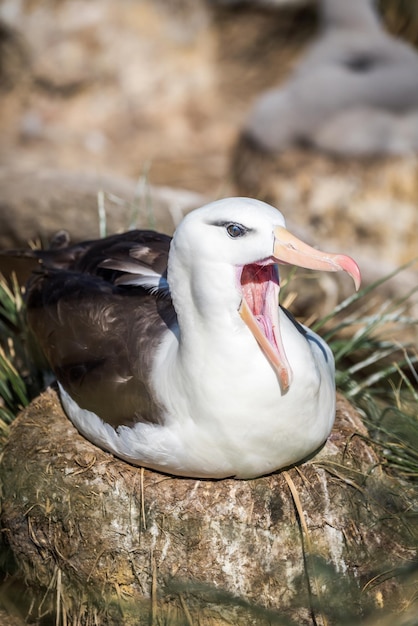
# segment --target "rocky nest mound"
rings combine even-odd
[[[387,475],[382,470],[357,411],[342,398],[338,396],[336,425],[321,453],[299,466],[280,473],[248,481],[227,480],[215,481],[177,478],[130,466],[97,448],[80,436],[62,411],[56,392],[51,388],[31,404],[14,422],[0,463],[3,487],[1,524],[4,540],[13,554],[18,574],[23,577],[33,598],[32,615],[57,612],[63,623],[137,625],[153,623],[221,625],[279,624],[338,624],[350,614],[355,620],[373,610],[401,607],[406,600],[404,588],[399,587],[395,573],[414,557],[414,540],[405,522],[409,505]]]

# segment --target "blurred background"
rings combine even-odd
[[[283,211],[290,227],[310,242],[356,256],[367,282],[416,257],[418,232],[418,52],[418,2],[414,0],[383,0],[374,6],[366,0],[325,0],[321,3],[307,0],[88,0],[2,0],[0,8],[0,247],[21,246],[38,237],[46,239],[63,227],[76,239],[99,236],[97,191],[102,190],[102,211],[107,217],[108,233],[134,226],[149,226],[171,232],[183,213],[211,199],[232,195],[249,195],[267,200]],[[272,87],[278,94],[269,113],[259,99]],[[406,271],[393,287],[412,284],[416,277]],[[279,101],[296,86],[284,112]],[[267,146],[271,134],[290,131]],[[389,86],[388,99],[378,91]],[[339,294],[327,293],[334,304]]]

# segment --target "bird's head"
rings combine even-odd
[[[172,241],[172,248],[182,264],[189,267],[194,264],[208,268],[216,267],[222,281],[222,267],[226,270],[233,268],[237,298],[237,312],[251,331],[277,374],[283,393],[287,391],[291,383],[292,373],[284,349],[280,329],[278,310],[280,286],[278,264],[294,265],[303,268],[325,271],[346,271],[353,279],[357,290],[360,284],[360,271],[355,261],[346,255],[322,252],[303,242],[286,229],[284,217],[278,210],[263,202],[248,198],[228,198],[211,203],[188,214],[178,227]],[[218,306],[222,306],[221,298]]]

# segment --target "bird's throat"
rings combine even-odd
[[[240,315],[254,336],[277,375],[283,395],[287,392],[292,380],[292,371],[286,355],[281,335],[279,315],[279,297],[280,287],[277,267],[274,263],[247,264],[241,268],[240,281],[242,293],[242,299],[239,310]]]

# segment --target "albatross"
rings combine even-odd
[[[321,28],[320,36],[301,59],[288,79],[281,85],[262,94],[255,103],[245,124],[243,138],[268,152],[279,153],[295,145],[310,146],[328,153],[342,156],[405,155],[418,153],[418,55],[416,50],[407,43],[385,32],[371,0],[320,0],[319,5]]]
[[[90,441],[129,463],[175,475],[200,478],[253,478],[299,462],[322,446],[330,433],[335,417],[334,359],[329,347],[319,336],[293,319],[279,304],[279,264],[290,264],[315,270],[348,272],[358,289],[361,275],[356,262],[346,255],[320,252],[288,232],[281,212],[266,203],[248,198],[228,198],[211,203],[189,213],[178,226],[172,238],[152,231],[137,230],[46,251],[32,250],[24,254],[38,258],[38,268],[28,286],[27,305],[28,322],[56,377],[63,409],[78,431]]]

